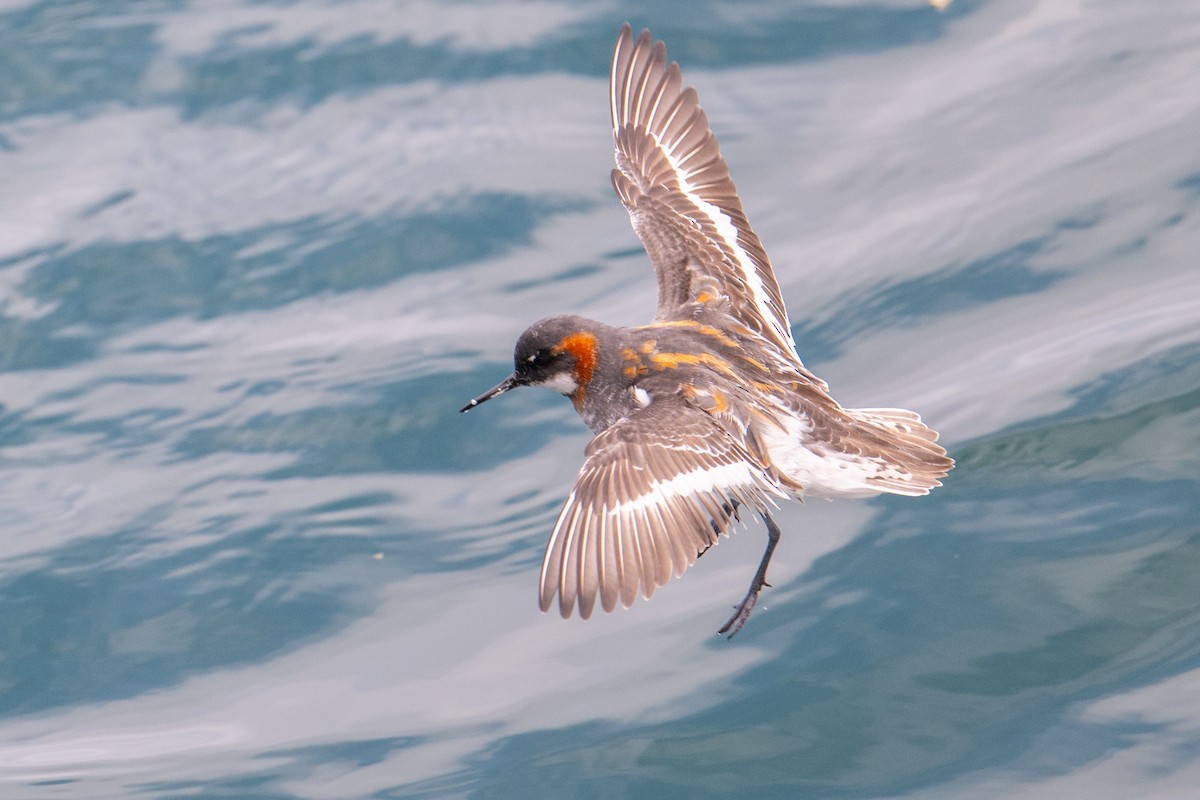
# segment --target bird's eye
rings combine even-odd
[[[543,366],[547,364],[551,361],[551,356],[549,352],[545,350],[539,350],[527,358],[528,362],[535,366]]]

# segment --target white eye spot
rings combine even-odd
[[[647,407],[651,401],[649,394],[642,388],[638,386],[633,386],[631,389],[635,402],[642,408]]]
[[[533,363],[536,359],[537,355],[536,353],[531,355],[525,360],[529,363]]]

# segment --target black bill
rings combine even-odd
[[[520,385],[517,380],[515,375],[512,375],[496,386],[472,400],[461,409],[459,413],[465,413],[480,404],[514,388]]]

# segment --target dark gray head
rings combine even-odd
[[[599,323],[576,316],[557,316],[540,320],[528,328],[517,340],[514,355],[514,372],[501,383],[469,402],[461,411],[465,412],[486,401],[518,386],[545,386],[567,396],[575,396],[580,388],[586,389],[592,378],[598,358],[598,345],[596,333]]]

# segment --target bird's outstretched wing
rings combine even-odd
[[[679,575],[728,528],[737,505],[763,509],[782,493],[756,463],[757,459],[725,432],[707,413],[676,398],[663,398],[620,421],[598,435],[587,447],[585,463],[554,527],[544,558],[540,582],[540,607],[548,611],[556,595],[562,616],[568,618],[577,602],[582,618],[590,617],[598,596],[605,611],[611,611],[619,601],[627,608],[640,590],[647,598],[673,575]]]
[[[687,316],[697,303],[724,302],[728,314],[758,333],[790,359],[797,358],[782,295],[763,246],[748,223],[723,157],[693,88],[682,89],[679,65],[667,62],[665,45],[644,31],[635,41],[628,23],[622,29],[613,54],[610,91],[617,169],[612,172],[613,184],[653,264],[659,285],[657,319],[670,320]]]

